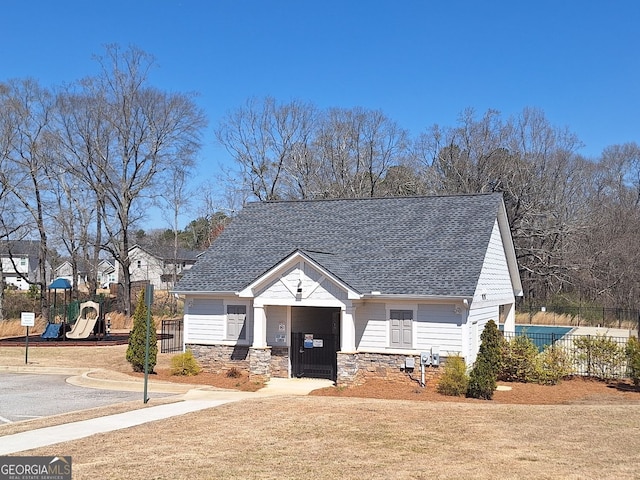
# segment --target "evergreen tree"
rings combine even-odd
[[[126,357],[127,361],[131,364],[135,372],[144,372],[145,364],[146,331],[147,327],[147,310],[144,299],[145,295],[144,289],[140,295],[133,317],[133,328],[130,334]],[[157,336],[153,319],[151,317],[149,332],[149,346],[148,373],[153,373],[157,358]]]
[[[497,385],[497,377],[501,368],[503,347],[504,340],[498,329],[496,324],[493,320],[489,320],[486,325],[481,335],[481,343],[478,355],[473,368],[470,373],[467,393],[467,397],[486,399],[492,399],[495,390]]]

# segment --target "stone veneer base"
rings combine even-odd
[[[290,378],[290,368],[289,347],[273,346],[275,347],[256,348],[244,346],[210,345],[187,344],[186,348],[192,351],[195,358],[205,370],[215,373],[225,373],[232,368],[243,370],[249,373],[251,379],[257,381],[268,381],[271,377],[278,378]],[[378,353],[347,353],[337,352],[337,373],[336,386],[350,386],[362,384],[369,378],[383,378],[391,380],[405,380],[409,374],[413,379],[420,379],[420,356]],[[429,366],[425,367],[425,380],[432,381],[441,375],[446,358],[441,357],[441,365],[437,367]],[[405,368],[405,360],[410,357],[414,358],[415,368],[410,370]]]

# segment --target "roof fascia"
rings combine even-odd
[[[515,250],[504,203],[503,199],[500,197],[498,216],[498,223],[506,258],[514,295],[519,297],[523,296],[523,289],[519,272]]]
[[[386,300],[417,300],[440,301],[440,302],[445,301],[463,302],[466,300],[469,304],[473,300],[473,296],[463,295],[456,296],[448,295],[444,296],[434,295],[401,294],[383,294],[374,292],[362,296],[363,300],[377,299]]]
[[[194,296],[236,296],[239,294],[234,291],[199,291],[177,290],[170,290],[170,293],[175,294],[181,296],[187,296],[185,295]]]

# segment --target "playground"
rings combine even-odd
[[[129,329],[112,330],[112,319],[117,320],[122,315],[110,311],[111,299],[106,295],[98,295],[80,300],[71,300],[71,284],[67,279],[57,278],[47,288],[47,293],[49,305],[49,321],[44,324],[42,319],[38,318],[35,326],[29,333],[29,344],[33,346],[78,346],[127,344]],[[26,340],[26,331],[22,328],[9,333],[0,334],[0,345],[10,346],[24,344]]]
[[[48,286],[48,294],[50,298],[53,293],[53,301],[49,317],[49,321],[40,338],[47,340],[69,339],[74,340],[86,339],[92,336],[101,340],[109,334],[110,326],[109,322],[105,315],[108,299],[103,296],[99,296],[92,300],[82,302],[78,301],[71,302],[69,299],[72,286],[68,280],[59,277]],[[58,304],[58,290],[64,291],[62,305]]]

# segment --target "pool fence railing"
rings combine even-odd
[[[599,378],[605,380],[627,378],[629,375],[625,351],[628,337],[615,337],[604,335],[578,335],[569,333],[563,334],[552,332],[527,332],[526,327],[523,330],[515,333],[504,333],[504,339],[509,340],[518,336],[528,336],[541,353],[545,348],[559,348],[566,356],[567,362],[571,370],[570,375]]]

